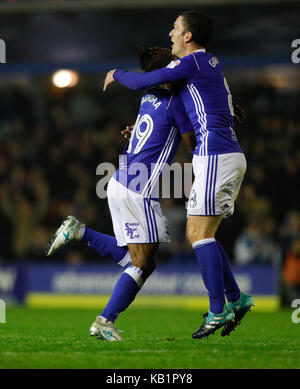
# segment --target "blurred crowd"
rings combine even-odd
[[[74,88],[60,90],[50,86],[46,79],[35,79],[25,87],[0,87],[0,260],[46,260],[44,253],[49,238],[67,215],[73,214],[92,228],[108,234],[113,234],[107,201],[96,196],[96,185],[101,177],[96,175],[96,168],[100,162],[111,162],[117,167],[119,155],[126,143],[119,132],[128,124],[133,124],[139,107],[140,94],[115,85],[105,94],[101,92],[102,78],[87,78]],[[242,125],[236,128],[238,138],[247,158],[248,168],[236,205],[235,213],[222,224],[217,237],[228,252],[233,263],[242,265],[280,263],[291,253],[299,253],[300,222],[298,189],[300,156],[297,147],[300,142],[300,126],[297,103],[298,95],[292,91],[282,91],[261,83],[230,86],[234,99],[245,111],[246,117]],[[172,243],[162,245],[159,252],[159,260],[164,261],[193,256],[192,250],[185,240],[185,199],[162,199],[163,209],[168,220]],[[90,249],[76,243],[56,253],[54,260],[66,260],[72,263],[91,260],[99,260],[99,256]],[[181,145],[174,161],[191,162],[191,157]]]

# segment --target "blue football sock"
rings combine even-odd
[[[96,251],[103,256],[109,255],[113,261],[123,267],[129,266],[131,262],[130,254],[127,246],[121,247],[117,245],[117,241],[115,237],[105,234],[99,232],[91,229],[85,226],[85,231],[83,236],[82,241],[88,244],[88,246],[92,248]]]
[[[205,286],[208,291],[209,300],[210,306],[210,311],[216,314],[220,313],[224,310],[225,298],[224,293],[223,270],[223,263],[222,258],[219,251],[218,246],[214,238],[210,238],[194,242],[193,247],[199,264],[201,269],[202,276]]]
[[[114,323],[119,314],[127,308],[134,300],[136,295],[143,285],[144,281],[142,277],[143,275],[142,270],[137,267],[133,266],[129,266],[120,277],[115,286],[111,297],[105,308],[100,316],[105,318],[110,321]]]
[[[224,249],[221,244],[217,241],[215,242],[217,243],[223,262],[223,277],[224,281],[225,295],[229,303],[230,302],[236,302],[240,297],[240,290],[236,282],[229,263],[228,257]]]

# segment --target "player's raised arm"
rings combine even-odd
[[[167,83],[181,80],[184,81],[188,79],[194,72],[199,71],[195,63],[193,58],[186,58],[179,60],[173,61],[166,67],[156,70],[144,73],[140,72],[130,72],[118,69],[114,71],[111,71],[107,74],[103,90],[105,91],[108,85],[115,80],[119,82],[126,87],[134,90],[138,90]]]

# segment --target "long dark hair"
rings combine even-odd
[[[164,67],[168,65],[172,61],[178,57],[173,56],[170,49],[166,48],[158,47],[142,47],[138,50],[139,62],[140,66],[143,71],[147,72],[159,69]]]

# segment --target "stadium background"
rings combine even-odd
[[[74,214],[89,226],[102,232],[113,234],[106,200],[98,199],[95,186],[101,177],[96,175],[96,167],[102,162],[118,163],[118,156],[125,142],[119,133],[124,126],[135,122],[140,94],[114,84],[104,95],[102,88],[105,73],[112,68],[138,69],[136,50],[142,45],[171,46],[168,34],[179,11],[199,8],[198,1],[111,1],[88,1],[0,1],[0,38],[6,42],[6,63],[0,65],[0,296],[8,303],[23,303],[32,307],[98,307],[105,302],[122,270],[111,264],[109,258],[102,258],[87,247],[75,244],[59,251],[50,261],[44,254],[49,237],[67,215]],[[217,28],[209,49],[220,59],[235,102],[245,110],[246,118],[236,132],[248,160],[248,170],[237,202],[234,216],[224,222],[218,233],[218,238],[227,250],[242,289],[262,297],[256,309],[277,309],[280,304],[289,306],[299,293],[300,277],[293,277],[286,264],[293,264],[299,270],[300,255],[299,174],[300,155],[298,146],[300,139],[299,102],[300,66],[292,63],[292,41],[299,37],[299,2],[253,1],[202,1],[201,9],[213,17]],[[185,199],[162,200],[173,243],[161,246],[158,255],[159,266],[134,304],[163,304],[198,308],[205,291],[192,251],[185,241]],[[80,79],[74,87],[58,88],[53,85],[52,74],[59,69],[73,69]],[[190,162],[190,157],[181,147],[174,161]],[[156,299],[156,294],[165,296]]]

